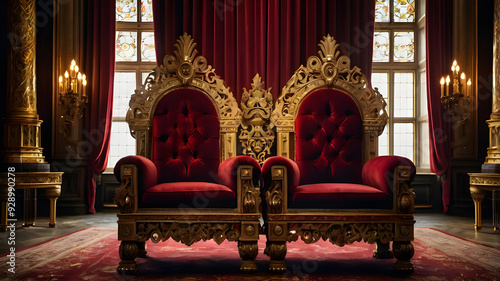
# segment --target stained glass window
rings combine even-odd
[[[145,62],[154,62],[156,61],[155,48],[154,36],[154,32],[142,32],[141,49],[141,60]]]
[[[152,1],[153,0],[141,0],[141,13],[142,17],[141,18],[142,22],[152,22],[153,20]]]
[[[116,60],[117,62],[126,61],[137,61],[137,32],[117,31],[116,38],[116,48],[115,46]]]
[[[388,22],[390,21],[389,4],[389,0],[378,0],[376,1],[375,14],[375,22]]]
[[[394,62],[414,62],[414,47],[415,49],[414,40],[414,32],[394,32]]]
[[[137,0],[117,0],[116,3],[116,20],[118,21],[131,22],[137,22]]]
[[[415,20],[415,0],[393,0],[394,10],[394,22],[414,22]]]
[[[375,32],[374,37],[373,57],[373,61],[376,62],[389,62],[389,32]]]

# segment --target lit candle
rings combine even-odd
[[[460,68],[458,64],[455,69],[457,74],[458,75]]]
[[[76,64],[74,68],[75,69],[75,73],[78,73],[79,72],[79,68]]]
[[[63,93],[64,92],[63,85],[63,77],[61,76],[59,76],[59,93]]]
[[[463,95],[465,96],[467,95],[466,90],[466,77],[464,72],[463,71],[460,77],[461,78],[461,82],[460,84],[462,88]]]
[[[471,87],[471,80],[469,77],[467,84],[467,94],[472,96]]]
[[[75,60],[73,59],[71,62],[70,68],[71,72],[70,75],[72,79],[74,77],[73,73],[74,75],[74,71],[76,64]]]
[[[82,96],[85,97],[86,95],[86,89],[87,81],[85,78],[82,82],[83,88],[82,92]],[[86,76],[84,75],[83,75],[84,77]]]
[[[67,70],[64,75],[66,83],[67,90],[68,89],[70,88],[70,84],[69,84],[70,82],[68,78],[69,78],[69,74]]]
[[[444,97],[444,86],[445,80],[443,76],[440,81],[441,89],[441,97]]]
[[[446,78],[446,96],[449,96],[449,88],[450,78],[449,74]]]

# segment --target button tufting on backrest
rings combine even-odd
[[[346,182],[361,183],[362,157],[362,120],[356,103],[347,93],[334,89],[320,89],[309,94],[301,104],[295,121],[296,137],[296,162],[299,167],[301,174],[300,184],[304,184],[324,182]]]
[[[158,169],[158,182],[200,181],[211,182],[218,182],[217,176],[220,146],[219,139],[219,131],[220,125],[217,112],[211,99],[201,91],[190,89],[179,89],[168,93],[158,102],[153,119],[153,138],[152,159]]]

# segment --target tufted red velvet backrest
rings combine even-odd
[[[295,122],[296,140],[296,162],[300,171],[300,185],[306,184],[332,182],[362,183],[362,120],[356,103],[348,94],[336,89],[319,89],[309,94],[300,105]]]
[[[153,137],[152,160],[157,167],[158,175],[158,183],[191,181],[218,182],[217,174],[220,161],[220,155],[219,130],[220,126],[217,111],[209,97],[200,91],[192,89],[177,89],[167,94],[158,102],[153,119]]]

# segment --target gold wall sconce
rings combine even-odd
[[[69,71],[65,71],[64,76],[60,74],[58,86],[60,111],[61,113],[60,131],[67,140],[74,139],[72,129],[75,121],[82,118],[85,113],[85,108],[88,101],[88,97],[86,93],[86,88],[87,84],[86,75],[80,72],[79,68],[74,59],[71,62]]]
[[[460,67],[455,59],[451,68],[452,74],[445,77],[442,77],[440,81],[441,87],[441,102],[445,110],[448,111],[453,119],[465,124],[469,118],[468,113],[465,109],[470,105],[472,92],[471,87],[471,79],[466,80],[466,76],[463,71],[460,76]]]

